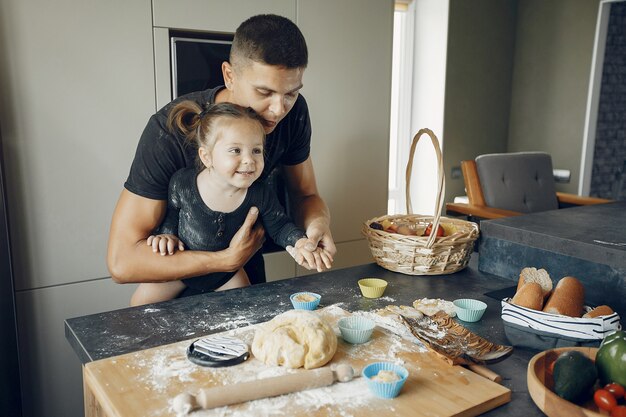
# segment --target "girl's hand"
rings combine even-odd
[[[176,236],[172,234],[161,234],[159,235],[152,235],[148,237],[147,241],[147,245],[152,247],[153,252],[155,253],[159,252],[161,256],[169,255],[173,255],[177,249],[180,251],[184,251],[184,245],[182,241]]]
[[[310,250],[308,243],[308,239],[302,238],[297,241],[294,247],[289,246],[286,248],[288,252],[295,260],[299,265],[309,270],[315,269],[320,272],[331,268],[333,260],[332,256],[330,252],[320,247],[315,248],[314,250]]]

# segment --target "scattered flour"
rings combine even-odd
[[[183,382],[190,382],[194,381],[192,373],[198,368],[186,358],[186,349],[183,345],[183,347],[174,348],[160,351],[150,359],[146,359],[137,354],[138,360],[134,365],[139,368],[146,368],[145,376],[141,382],[155,391],[165,392],[172,379],[176,378]]]
[[[228,330],[242,327],[251,325],[250,321],[244,316],[240,316],[227,320],[222,323],[217,325],[211,326],[211,330],[222,330],[220,329]]]
[[[320,409],[324,408],[327,416],[350,417],[356,417],[362,413],[362,408],[375,398],[369,391],[363,378],[359,377],[350,382],[342,383],[335,383],[332,387],[325,387],[297,392],[276,397],[262,399],[253,401],[235,406],[224,407],[208,410],[198,410],[192,413],[192,417],[258,417],[291,416],[290,410],[295,406],[302,414],[311,414]]]
[[[363,316],[375,321],[378,326],[406,340],[417,344],[423,346],[421,342],[413,335],[407,327],[392,318],[388,316],[381,316],[375,313],[371,312],[356,312],[356,314]]]

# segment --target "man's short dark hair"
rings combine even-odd
[[[264,14],[251,17],[245,21],[237,28],[232,45],[230,56],[231,65],[240,58],[246,58],[253,61],[265,64],[285,67],[290,69],[307,67],[308,61],[308,51],[305,39],[298,27],[290,20],[281,16],[270,14]]]

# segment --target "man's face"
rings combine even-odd
[[[292,108],[303,85],[302,80],[304,68],[289,69],[251,61],[246,64],[236,68],[230,67],[230,76],[227,80],[227,86],[230,91],[230,100],[236,104],[254,109],[264,120],[264,129],[266,134],[271,133],[279,122],[283,119]]]

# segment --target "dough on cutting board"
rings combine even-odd
[[[413,306],[416,309],[420,311],[427,316],[432,316],[438,312],[443,311],[451,317],[456,317],[456,309],[454,305],[451,301],[440,299],[433,299],[423,298],[414,301]]]
[[[252,354],[268,365],[281,366],[289,368],[297,368],[302,367],[309,369],[321,367],[331,360],[337,350],[337,336],[329,325],[314,312],[306,310],[291,310],[277,316],[268,322],[259,326],[255,334],[252,346]]]
[[[384,308],[386,309],[377,310],[377,314],[382,316],[401,315],[416,319],[420,319],[425,315],[420,311],[413,307],[401,305],[399,306],[389,305]]]
[[[389,382],[394,382],[400,380],[401,378],[396,372],[389,370],[381,370],[376,374],[378,375],[373,376],[371,379],[378,382],[388,383]]]

